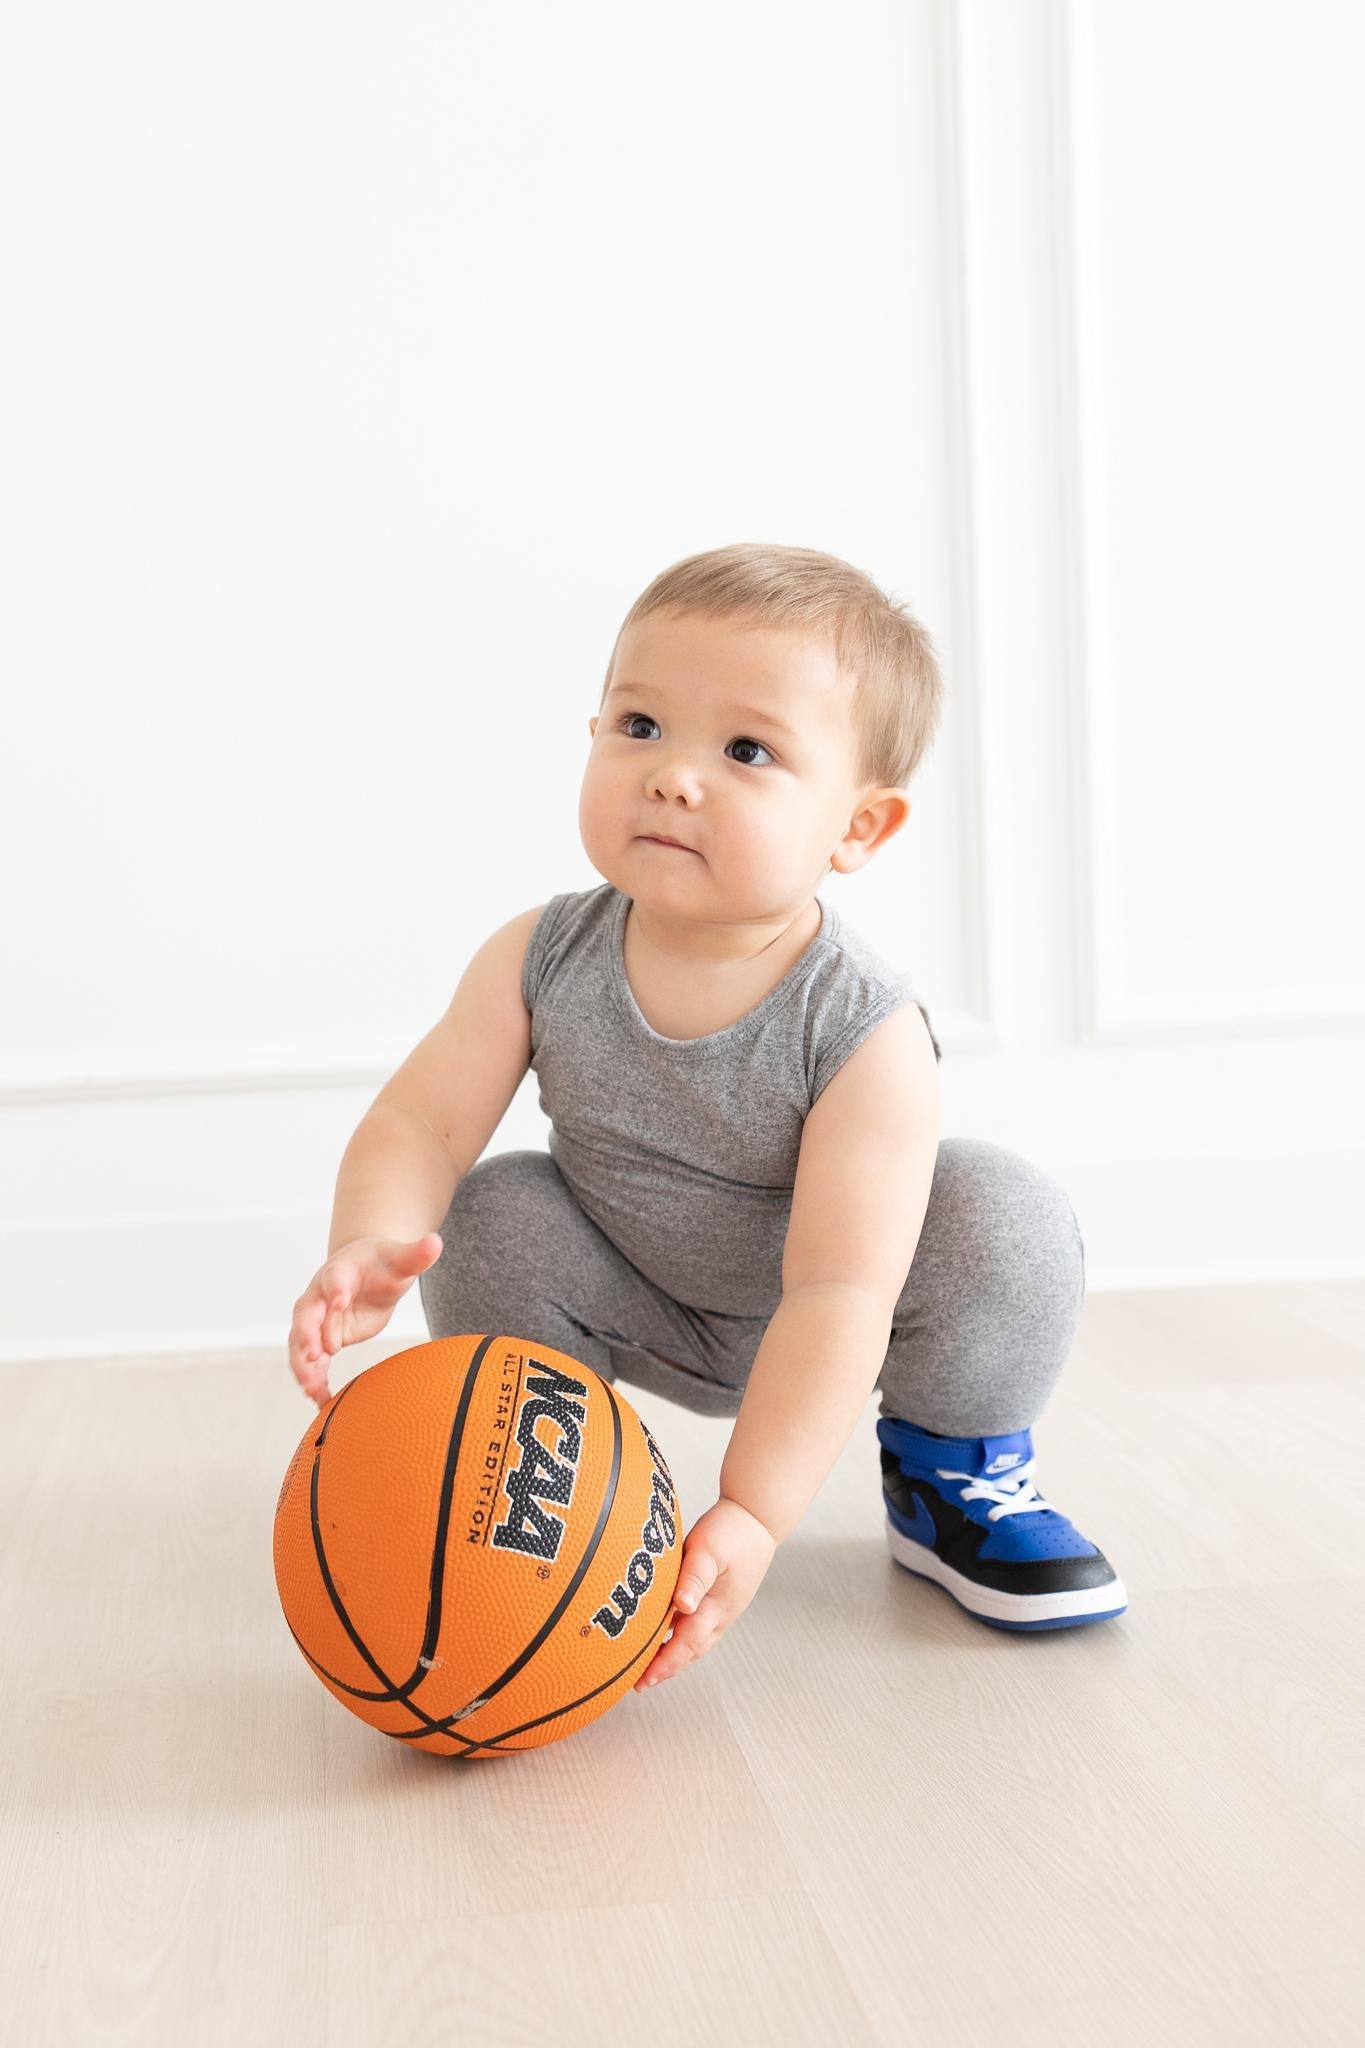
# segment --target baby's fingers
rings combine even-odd
[[[338,1283],[328,1286],[325,1298],[325,1311],[321,1326],[321,1347],[330,1355],[334,1355],[343,1348],[345,1315],[351,1304],[352,1295],[349,1289]]]
[[[289,1338],[290,1359],[296,1373],[300,1373],[305,1362],[318,1356],[320,1348],[319,1339],[320,1326],[326,1305],[320,1298],[315,1301],[302,1300],[295,1304]]]
[[[685,1669],[707,1651],[723,1631],[723,1623],[717,1624],[707,1613],[683,1617],[677,1621],[669,1640],[661,1646],[654,1658],[632,1688],[637,1691],[645,1690]]]

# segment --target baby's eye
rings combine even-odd
[[[617,730],[624,731],[638,722],[653,725],[658,723],[647,714],[629,713],[623,715],[617,722]],[[747,748],[756,748],[762,753],[767,754],[769,759],[775,758],[764,744],[748,737],[739,737],[730,744]],[[754,761],[744,760],[739,765],[757,765]],[[630,732],[629,737],[640,737]]]

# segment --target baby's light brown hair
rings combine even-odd
[[[840,672],[853,681],[852,715],[856,739],[856,778],[860,786],[906,786],[933,740],[941,711],[944,687],[933,640],[905,605],[893,601],[869,576],[840,558],[817,550],[776,544],[738,543],[682,558],[660,573],[633,603],[620,627],[604,681],[598,710],[610,685],[621,636],[630,624],[654,613],[670,610],[764,626],[805,628],[833,647]]]

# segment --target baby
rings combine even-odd
[[[1071,1202],[1056,1180],[1019,1155],[983,1140],[939,1138],[938,1044],[911,984],[815,894],[825,873],[856,873],[902,828],[911,808],[904,791],[935,733],[943,687],[931,640],[919,623],[852,565],[811,549],[739,544],[684,559],[659,575],[626,614],[606,675],[580,795],[579,831],[601,886],[557,895],[506,922],[473,954],[446,1013],[381,1090],[341,1159],[327,1259],[294,1306],[289,1364],[321,1406],[331,1357],[379,1331],[416,1277],[431,1336],[506,1330],[700,1412],[735,1416],[714,1502],[686,1535],[676,1597],[680,1617],[636,1687],[657,1683],[707,1651],[744,1610],[876,1391],[887,1543],[894,1561],[940,1585],[981,1622],[1028,1631],[1099,1621],[1124,1611],[1127,1592],[1107,1560],[1035,1487],[1032,1432],[1069,1352],[1084,1295],[1084,1250]],[[482,1155],[530,1065],[551,1123],[548,1149]]]

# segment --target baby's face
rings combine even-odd
[[[851,709],[853,684],[840,676],[832,649],[797,631],[740,627],[733,621],[656,614],[634,624],[621,637],[611,686],[599,714],[589,721],[592,743],[579,799],[581,840],[595,868],[627,895],[638,896],[662,913],[699,918],[760,916],[810,900],[858,804]],[[683,851],[653,842],[650,833],[682,841]]]

